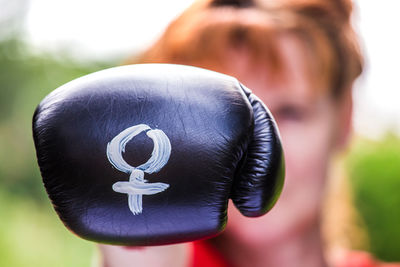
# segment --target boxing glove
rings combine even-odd
[[[44,185],[57,213],[65,226],[80,237],[97,242],[120,245],[158,245],[189,241],[214,236],[222,231],[227,222],[227,205],[230,198],[243,215],[250,216],[259,216],[264,214],[274,205],[282,188],[284,177],[284,161],[278,130],[270,113],[260,100],[233,77],[194,67],[165,64],[144,64],[112,68],[81,77],[62,86],[50,93],[38,106],[33,117],[33,134],[37,157]]]

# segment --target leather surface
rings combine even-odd
[[[123,245],[157,245],[189,241],[212,236],[222,231],[226,223],[228,198],[232,197],[236,206],[247,216],[259,216],[271,208],[280,193],[283,182],[283,154],[276,125],[267,109],[259,99],[232,77],[199,68],[166,64],[145,64],[113,68],[88,75],[61,86],[46,97],[37,108],[33,118],[33,133],[39,166],[47,192],[60,218],[69,229],[83,238],[98,242]],[[167,163],[157,172],[143,174],[147,183],[165,183],[170,186],[163,192],[142,197],[143,212],[134,215],[129,208],[127,194],[115,192],[112,187],[115,182],[128,181],[130,175],[115,168],[107,157],[107,144],[124,129],[144,123],[153,129],[162,130],[169,139],[172,148]],[[131,166],[140,166],[151,157],[155,143],[143,131],[127,143],[122,158]]]

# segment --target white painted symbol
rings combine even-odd
[[[150,174],[158,171],[168,162],[171,151],[171,145],[169,139],[162,130],[156,129],[151,129],[148,125],[140,124],[126,129],[113,138],[107,145],[107,158],[114,167],[122,172],[130,174],[129,181],[120,181],[113,184],[112,188],[115,192],[128,194],[128,202],[129,208],[134,215],[140,214],[143,210],[142,205],[142,196],[156,194],[165,190],[170,186],[167,184],[158,182],[156,183],[148,183],[144,178],[144,172]],[[130,166],[122,157],[122,153],[125,152],[125,146],[131,139],[145,130],[147,135],[147,136],[153,140],[154,146],[150,159],[143,164],[137,167]]]

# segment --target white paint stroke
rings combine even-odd
[[[165,190],[169,187],[169,184],[163,183],[148,183],[144,178],[144,172],[150,174],[158,171],[168,162],[171,152],[171,145],[169,139],[163,131],[158,129],[151,129],[148,125],[142,124],[132,126],[124,130],[112,139],[107,145],[107,158],[114,167],[120,171],[130,174],[129,181],[120,181],[113,184],[112,188],[115,192],[128,194],[128,204],[129,208],[134,215],[140,214],[143,210],[142,203],[142,195],[151,195],[159,193]],[[134,137],[144,131],[146,131],[147,136],[152,139],[154,146],[150,159],[136,168],[130,165],[123,159],[122,154],[125,150],[126,144]]]

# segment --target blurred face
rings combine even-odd
[[[278,124],[283,143],[286,165],[286,179],[282,194],[275,207],[266,215],[259,218],[246,218],[230,203],[226,233],[244,244],[260,246],[264,243],[279,242],[299,233],[309,227],[316,227],[314,223],[318,221],[319,211],[323,196],[328,164],[334,151],[348,133],[351,110],[333,99],[327,90],[318,90],[308,74],[305,63],[307,61],[300,45],[289,38],[281,40],[280,46],[283,59],[285,63],[283,73],[277,79],[267,67],[251,63],[246,52],[235,51],[227,52],[227,57],[231,60],[220,71],[234,76],[261,98],[271,111]]]

